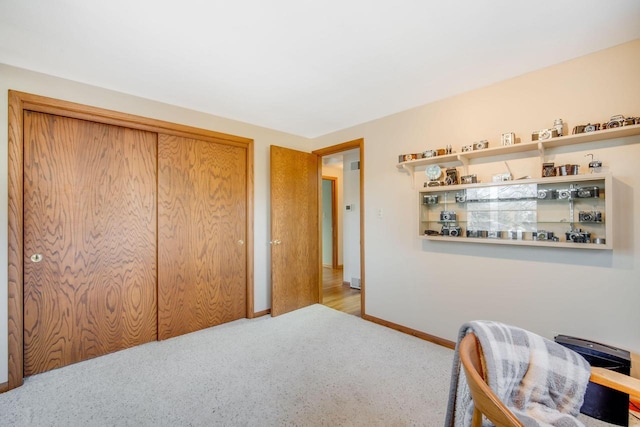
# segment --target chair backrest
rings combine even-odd
[[[476,336],[472,333],[470,333],[461,340],[459,347],[459,354],[462,366],[464,370],[474,404],[474,411],[472,423],[472,427],[481,427],[482,423],[482,414],[498,427],[525,427],[515,416],[499,399],[491,389],[486,382],[483,366],[483,359],[482,350]]]

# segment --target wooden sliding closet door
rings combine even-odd
[[[160,134],[158,144],[158,318],[158,338],[164,339],[246,317],[246,215],[247,210],[246,177],[246,148],[214,142]]]
[[[156,252],[156,134],[147,132],[35,112],[24,111],[24,376],[34,374],[154,340],[157,336],[156,319]]]

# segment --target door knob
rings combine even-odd
[[[32,254],[30,258],[33,263],[37,263],[41,261],[42,261],[43,257],[41,254]]]
[[[281,241],[276,239],[277,240],[274,240],[269,242],[271,246],[272,245],[280,245],[281,243]]]
[[[237,241],[238,244],[242,246],[243,244],[244,246],[244,241],[241,239]]]

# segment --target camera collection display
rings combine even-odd
[[[491,243],[544,246],[575,247],[593,249],[612,249],[612,225],[607,219],[613,207],[607,192],[611,191],[612,179],[610,175],[601,174],[603,163],[588,153],[588,168],[581,162],[564,162],[557,164],[545,160],[546,149],[640,134],[635,128],[619,132],[606,132],[599,136],[584,138],[569,138],[546,144],[547,140],[640,124],[640,117],[616,115],[601,123],[587,123],[569,127],[563,119],[552,120],[547,128],[531,132],[531,143],[526,143],[511,150],[503,148],[522,142],[514,132],[502,133],[494,151],[494,143],[484,138],[462,146],[458,155],[449,144],[442,148],[425,150],[424,152],[399,155],[399,162],[421,159],[430,159],[397,167],[410,172],[413,179],[417,167],[424,166],[427,179],[424,183],[424,190],[419,190],[420,204],[420,234],[440,240],[484,241]],[[494,158],[496,163],[501,155],[521,152],[539,153],[542,167],[537,177],[526,176],[515,178],[508,163],[504,162],[507,173],[494,174],[487,180],[468,169],[475,158]],[[486,153],[475,153],[487,149]]]
[[[603,210],[604,182],[595,180],[598,185],[591,185],[592,181],[579,185],[575,183],[556,183],[554,188],[543,183],[500,185],[449,191],[444,189],[438,194],[422,193],[422,204],[436,216],[431,216],[424,234],[430,236],[464,237],[478,239],[501,239],[558,242],[606,244],[606,239],[602,236],[597,236],[592,231],[583,228],[604,224],[605,216]],[[538,202],[551,204],[554,208],[569,213],[567,218],[556,221],[565,231],[538,229]],[[495,203],[504,203],[504,212],[492,209]],[[580,209],[575,209],[574,202],[579,203]],[[541,224],[548,222],[542,219]],[[439,229],[433,229],[435,224]]]
[[[640,124],[640,117],[635,117],[620,115],[615,115],[610,117],[607,121],[600,123],[590,123],[574,126],[571,134],[577,134],[593,132],[625,126]],[[541,141],[568,135],[565,131],[565,124],[561,118],[554,120],[553,125],[547,128],[531,132],[531,141]],[[430,149],[417,153],[402,154],[398,156],[398,162],[401,163],[421,159],[454,154],[451,144],[447,144],[444,148],[434,149]],[[462,153],[488,149],[490,144],[488,140],[484,139],[460,147]],[[501,135],[501,146],[515,145],[519,140],[512,131]]]

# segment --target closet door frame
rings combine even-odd
[[[21,386],[23,382],[23,251],[23,174],[24,170],[23,149],[23,114],[25,110],[67,117],[152,132],[197,139],[242,147],[246,150],[246,248],[246,286],[247,318],[254,318],[253,243],[254,239],[253,224],[253,189],[254,185],[253,168],[253,140],[251,139],[114,111],[36,95],[10,90],[9,94],[8,141],[8,275],[8,382],[0,387],[1,392]]]

